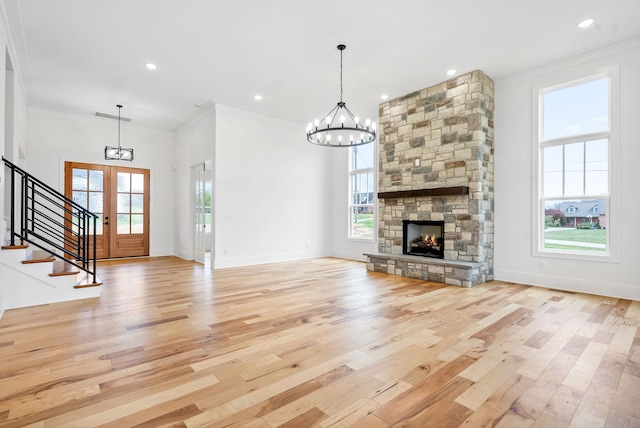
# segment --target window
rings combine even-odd
[[[540,215],[536,216],[537,244],[536,253],[547,255],[556,254],[564,257],[581,258],[592,256],[605,257],[610,255],[610,216],[611,176],[610,159],[612,135],[612,94],[614,71],[612,67],[600,73],[551,86],[538,89],[538,121],[539,129],[537,138],[539,179],[538,191]]]
[[[349,171],[349,238],[372,240],[374,239],[374,227],[375,223],[374,206],[375,179],[373,167],[375,159],[376,142],[357,146],[350,148]]]

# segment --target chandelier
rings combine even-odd
[[[307,125],[307,140],[311,143],[322,146],[333,147],[351,147],[370,143],[374,141],[376,137],[376,124],[367,119],[364,123],[347,108],[343,98],[343,90],[342,67],[343,52],[346,48],[345,44],[341,44],[336,47],[340,52],[340,100],[334,108],[326,115],[322,121],[318,119]]]
[[[115,106],[118,108],[118,147],[114,147],[108,146],[105,147],[105,160],[120,160],[133,161],[133,148],[121,148],[120,141],[121,111],[122,105]]]

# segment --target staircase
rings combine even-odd
[[[10,195],[10,213],[5,237],[7,241],[0,251],[0,318],[3,310],[86,298],[99,297],[101,282],[96,273],[96,261],[94,253],[97,216],[40,181],[25,171],[3,158],[6,167],[9,171],[5,189]]]

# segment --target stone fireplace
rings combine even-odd
[[[366,254],[368,270],[468,287],[493,279],[493,214],[494,210],[493,167],[494,163],[493,144],[493,81],[481,71],[477,70],[428,88],[380,104],[378,218],[378,253]],[[414,222],[443,222],[443,243],[442,258],[407,254],[403,233],[407,221]]]

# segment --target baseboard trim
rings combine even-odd
[[[495,279],[498,280],[567,291],[584,293],[603,296],[633,300],[640,300],[640,286],[636,286],[629,284],[624,284],[581,279],[552,275],[533,274],[524,272],[509,270],[495,269]]]

